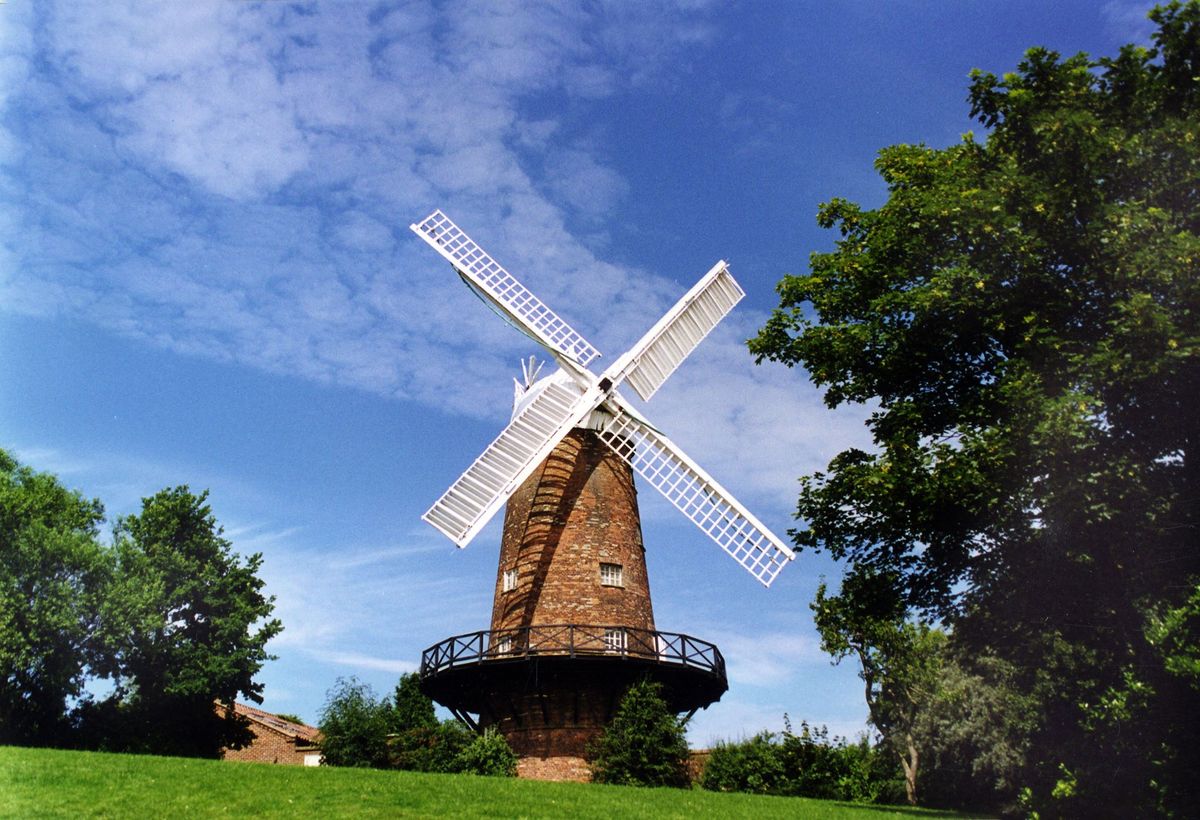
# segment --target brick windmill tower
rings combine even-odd
[[[531,358],[516,389],[512,421],[423,517],[463,548],[503,505],[506,509],[490,630],[448,638],[423,652],[421,689],[473,728],[497,728],[520,758],[520,775],[544,779],[587,779],[586,746],[603,731],[628,685],[642,677],[660,682],[672,710],[691,713],[716,701],[728,689],[723,658],[716,646],[687,635],[657,631],[653,616],[634,480],[636,472],[766,587],[794,554],[744,507],[616,392],[626,382],[646,401],[744,294],[720,261],[639,341],[598,376],[587,367],[600,353],[489,256],[439,210],[411,228],[452,264],[463,281],[505,319],[540,343],[560,366],[554,374],[538,379],[540,369]]]

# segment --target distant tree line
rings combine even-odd
[[[283,629],[257,575],[262,556],[240,557],[224,537],[207,503],[207,493],[194,494],[184,485],[144,498],[140,514],[118,518],[109,543],[99,538],[105,512],[101,503],[64,488],[53,474],[34,472],[0,449],[0,744],[74,747],[212,757],[223,748],[244,746],[251,738],[246,721],[232,713],[232,704],[239,696],[261,703],[261,686],[253,679],[269,656],[264,645]]]
[[[988,133],[945,149],[900,144],[883,150],[875,163],[889,190],[886,203],[872,211],[840,198],[821,205],[817,222],[840,233],[833,252],[812,254],[809,273],[782,278],[780,306],[749,346],[756,357],[804,367],[830,404],[870,403],[873,450],[848,449],[802,483],[794,541],[801,549],[824,550],[849,566],[837,593],[822,587],[813,606],[826,651],[857,661],[879,744],[903,767],[909,801],[1047,816],[1194,816],[1200,800],[1200,748],[1193,731],[1200,705],[1200,174],[1200,1],[1157,6],[1152,48],[1128,45],[1112,58],[1067,57],[1035,47],[1010,74],[972,73],[970,111]]]

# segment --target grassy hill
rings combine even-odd
[[[81,817],[373,817],[416,816],[578,818],[672,817],[771,818],[871,818],[954,817],[946,813],[875,806],[860,806],[802,799],[663,789],[647,789],[567,783],[549,783],[480,777],[328,768],[307,768],[204,760],[0,747],[0,818]]]

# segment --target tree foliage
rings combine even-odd
[[[915,729],[924,708],[934,697],[940,686],[942,660],[946,639],[945,633],[920,622],[906,620],[906,609],[898,600],[891,577],[860,567],[845,577],[840,595],[827,596],[825,584],[821,584],[812,607],[823,650],[831,654],[835,663],[852,654],[858,661],[871,723],[880,733],[884,746],[896,753],[905,775],[906,798],[910,804],[916,804],[921,752]]]
[[[942,661],[937,689],[918,714],[913,731],[923,755],[920,784],[923,800],[935,805],[1010,814],[1019,811],[1023,769],[1029,755],[1029,743],[1038,719],[1036,698],[1019,690],[1015,666],[993,656],[958,657],[951,651]]]
[[[400,678],[393,695],[393,707],[395,711],[395,726],[397,731],[420,728],[433,728],[438,724],[432,700],[419,689],[420,679],[418,673],[405,673]]]
[[[495,776],[513,776],[516,769],[516,759],[504,738],[493,732],[476,734],[455,720],[437,721],[432,700],[420,691],[418,674],[407,673],[401,676],[391,699],[377,697],[371,687],[355,678],[338,679],[328,693],[318,724],[322,734],[321,749],[328,765],[446,773],[470,773]]]
[[[88,500],[62,486],[54,476],[22,467],[8,454],[0,449],[0,744],[58,744],[66,741],[68,703],[82,694],[89,662],[93,659],[97,603],[109,575],[109,560],[95,537],[104,512],[99,500]]]
[[[720,741],[710,752],[701,779],[701,784],[704,789],[715,791],[731,791],[761,794],[779,794],[783,792],[785,780],[785,771],[773,733],[763,731],[746,740],[735,742]]]
[[[0,742],[42,745],[82,745],[176,754],[212,756],[249,738],[243,721],[227,708],[218,713],[214,701],[231,705],[238,696],[261,700],[254,676],[268,657],[264,644],[282,628],[278,620],[268,620],[273,603],[262,595],[258,554],[240,560],[222,534],[204,499],[179,486],[143,500],[142,513],[118,521],[112,546],[102,543],[97,535],[105,514],[101,503],[64,488],[53,475],[34,472],[0,449]],[[85,689],[87,682],[111,680],[113,692],[99,701]]]
[[[762,732],[748,739],[735,742],[720,742],[711,750],[700,780],[702,788],[715,791],[733,791],[869,803],[896,797],[890,787],[897,766],[893,754],[884,755],[869,745],[865,737],[856,743],[848,743],[844,738],[830,737],[825,726],[813,727],[802,721],[800,734],[795,734],[786,716],[783,736],[770,732]]]
[[[492,728],[488,728],[473,738],[467,746],[458,753],[454,766],[458,772],[489,776],[514,777],[517,773],[517,759],[504,737]]]
[[[904,144],[882,150],[876,163],[890,195],[876,211],[837,198],[821,206],[818,223],[841,233],[833,252],[813,254],[810,274],[784,277],[779,308],[749,346],[759,358],[804,365],[831,407],[848,401],[877,403],[869,423],[878,449],[845,451],[802,485],[797,514],[808,523],[793,535],[800,547],[823,549],[892,578],[902,601],[954,626],[955,640],[1013,663],[1020,691],[1037,697],[1040,713],[1023,776],[1034,803],[1058,812],[1185,812],[1196,803],[1196,746],[1183,729],[1200,704],[1189,651],[1200,639],[1188,610],[1200,577],[1200,460],[1196,452],[1200,365],[1200,6],[1195,0],[1156,8],[1154,47],[1125,46],[1115,58],[1067,57],[1035,47],[1011,74],[973,73],[970,111],[989,132],[944,149]]]
[[[595,782],[628,785],[687,787],[690,782],[687,766],[688,749],[683,722],[669,708],[662,695],[660,683],[644,680],[633,684],[624,695],[612,720],[596,743],[592,755],[591,766]]]
[[[390,759],[387,764],[392,768],[412,771],[449,773],[462,771],[463,766],[486,765],[485,757],[490,747],[480,746],[467,753],[478,736],[456,720],[437,721],[432,699],[420,691],[418,673],[407,673],[402,675],[396,687],[390,708]],[[507,748],[507,743],[499,736],[488,741],[494,745],[497,740]],[[469,753],[469,759],[460,758]]]
[[[388,768],[390,755],[388,737],[393,731],[394,720],[391,705],[385,700],[378,699],[370,686],[353,677],[348,679],[338,678],[333,687],[328,691],[318,724],[322,737],[321,748],[325,763],[334,766]]]
[[[257,576],[262,560],[258,553],[242,559],[232,549],[206,502],[207,492],[195,495],[182,485],[144,499],[141,513],[120,519],[115,529],[116,576],[101,606],[101,639],[106,647],[99,670],[116,677],[116,698],[127,731],[119,745],[132,749],[183,755],[218,756],[222,748],[240,746],[251,739],[243,722],[232,713],[231,705],[240,696],[260,703],[262,686],[253,679],[268,658],[265,644],[283,628],[279,620],[269,619],[274,601],[262,594],[263,583]],[[231,707],[217,713],[214,700]]]

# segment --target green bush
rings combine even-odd
[[[476,735],[455,720],[437,722],[431,700],[420,692],[416,674],[402,676],[392,699],[377,698],[370,686],[352,678],[348,680],[339,679],[328,694],[319,725],[323,734],[322,751],[328,764],[338,766],[389,768],[423,772],[451,773],[460,771],[459,756],[475,741]]]
[[[612,721],[590,751],[594,782],[628,785],[687,787],[691,784],[687,768],[688,747],[682,722],[670,709],[662,696],[660,684],[644,680],[631,686],[623,698]]]
[[[904,798],[902,781],[897,780],[895,759],[872,748],[865,738],[852,744],[839,737],[830,738],[826,727],[812,727],[802,721],[799,734],[794,733],[786,716],[783,736],[764,731],[747,740],[720,743],[711,751],[700,782],[703,788],[716,791],[734,791],[859,802],[897,801]]]
[[[458,771],[458,756],[475,740],[475,734],[455,720],[447,720],[430,727],[415,727],[393,734],[389,739],[391,768],[411,771],[453,773]]]
[[[517,767],[517,759],[505,739],[493,729],[489,728],[477,736],[456,756],[455,764],[457,772],[489,776],[511,777],[516,775]]]
[[[407,673],[402,675],[395,689],[393,700],[395,731],[401,731],[414,728],[435,728],[438,724],[432,700],[420,690],[420,679],[418,673]]]
[[[872,749],[864,736],[854,745],[836,735],[831,741],[825,726],[813,727],[802,721],[800,734],[795,734],[785,716],[785,732],[779,749],[784,768],[786,784],[784,793],[797,796],[860,802],[876,802],[883,786],[876,772],[876,760],[881,756]]]
[[[735,743],[721,742],[711,751],[701,779],[701,787],[715,791],[734,791],[764,794],[779,794],[784,792],[785,772],[779,746],[774,741],[774,735],[769,732],[762,732],[747,740]]]
[[[389,764],[388,736],[392,729],[392,706],[385,700],[377,700],[371,687],[353,677],[347,680],[339,678],[329,692],[320,718],[319,727],[322,733],[321,750],[327,764],[337,766],[386,768]]]

